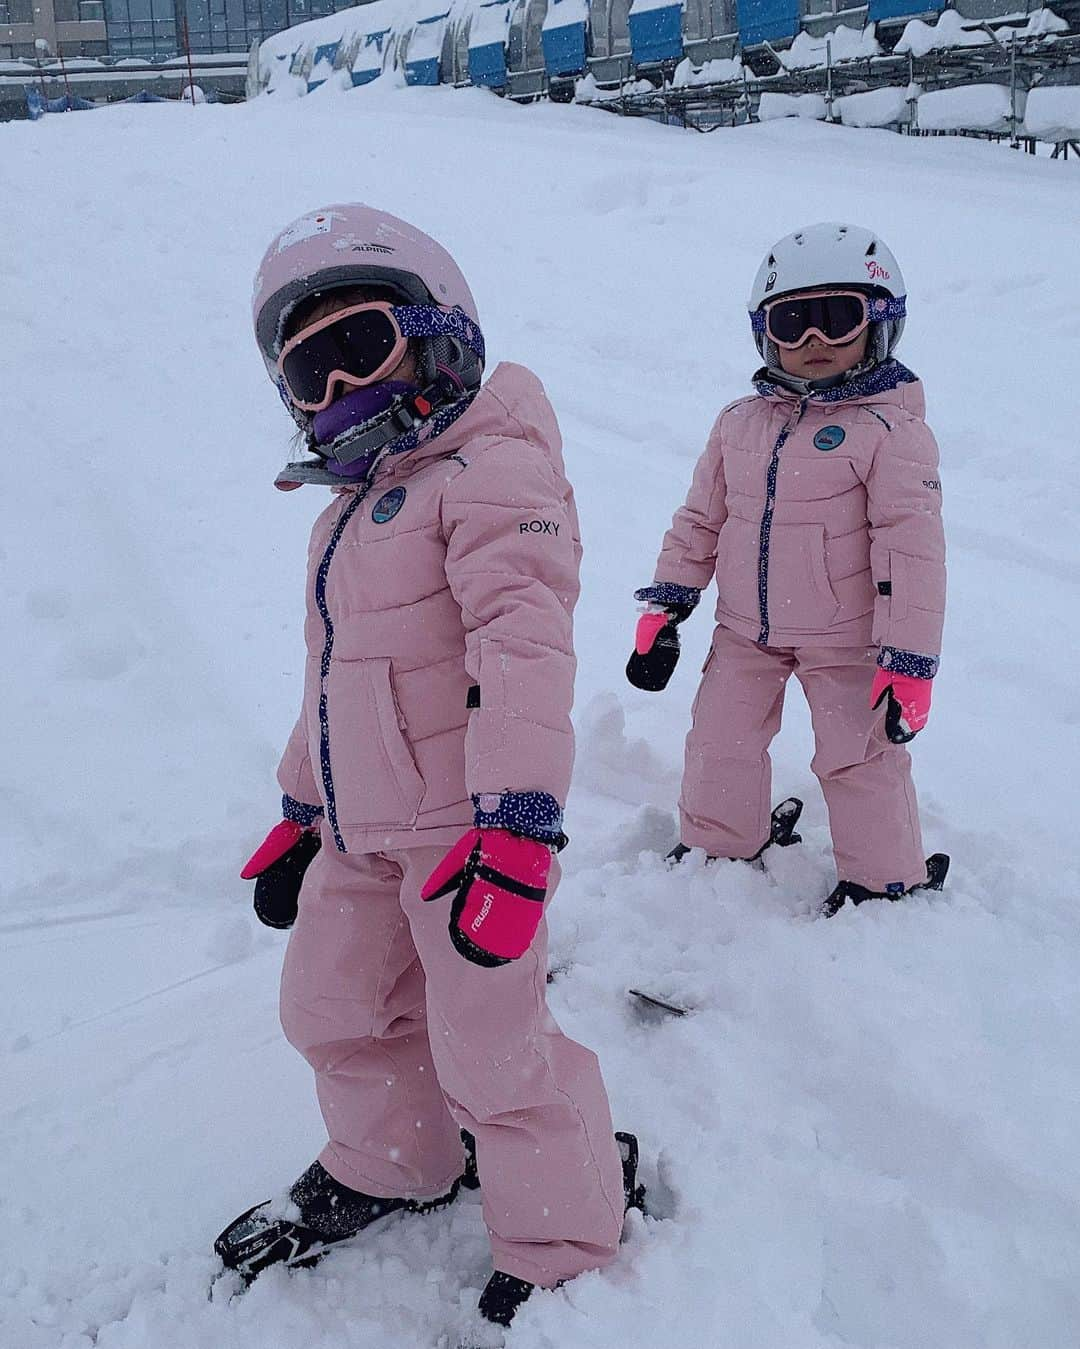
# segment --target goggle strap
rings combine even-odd
[[[484,339],[479,328],[461,308],[455,307],[448,310],[432,305],[394,305],[391,311],[396,320],[404,337],[449,336],[463,343],[483,362],[485,355]]]

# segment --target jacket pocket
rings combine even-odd
[[[826,559],[824,526],[812,524],[774,525],[769,565],[768,604],[770,623],[773,629],[820,634],[826,633],[836,620],[840,606],[829,577]]]
[[[424,783],[415,764],[393,688],[389,658],[372,659],[332,661],[326,679],[328,752],[331,782],[326,789],[332,791],[337,820],[341,826],[400,826],[414,823],[424,794]]]

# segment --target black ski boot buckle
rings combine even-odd
[[[646,1186],[637,1179],[639,1159],[639,1147],[637,1137],[631,1133],[619,1131],[614,1135],[619,1150],[622,1168],[624,1199],[624,1214],[635,1208],[644,1214]]]

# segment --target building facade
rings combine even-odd
[[[192,54],[247,53],[252,43],[296,24],[350,7],[354,0],[0,0],[0,60],[20,58],[50,62],[55,56],[161,60],[181,55],[186,49],[185,30]],[[48,45],[42,50],[34,46],[39,39]]]

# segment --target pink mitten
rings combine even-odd
[[[887,737],[891,742],[901,744],[910,741],[927,723],[930,710],[933,680],[892,673],[880,668],[875,672],[870,699],[871,708],[877,708],[887,699],[885,726]]]
[[[505,964],[523,955],[532,943],[541,920],[552,853],[548,845],[498,829],[472,829],[462,837],[431,874],[421,891],[421,898],[427,902],[455,892],[449,919],[450,936],[457,951],[472,962],[489,968]]]
[[[637,624],[635,636],[635,649],[638,655],[645,656],[651,651],[660,632],[670,621],[670,616],[663,610],[651,610],[641,615]]]
[[[291,850],[299,841],[305,830],[301,825],[289,820],[283,820],[273,827],[240,872],[241,879],[250,880],[257,877]]]

